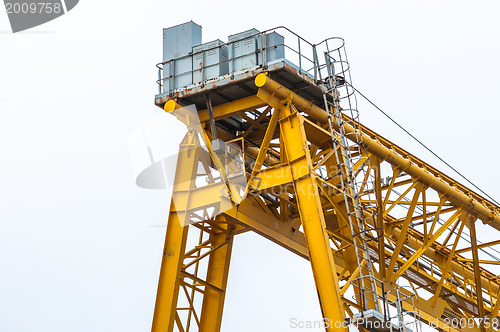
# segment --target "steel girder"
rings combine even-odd
[[[195,183],[198,161],[211,168],[215,162],[202,161],[196,135],[188,134],[181,145],[163,258],[152,332],[201,330],[219,332],[228,273],[231,248],[234,234],[251,230],[311,261],[313,272],[324,318],[342,320],[359,310],[359,305],[346,297],[357,272],[353,263],[352,250],[353,239],[349,232],[343,199],[334,175],[338,173],[331,142],[332,138],[326,127],[326,112],[268,77],[260,75],[255,79],[259,91],[257,95],[214,107],[214,115],[217,120],[239,114],[249,124],[248,129],[234,133],[218,128],[218,137],[226,141],[242,138],[248,160],[246,198],[239,202],[231,201],[231,189],[223,182],[213,181],[207,185],[198,187]],[[373,184],[364,186],[359,194],[363,207],[374,206],[378,212],[371,231],[370,254],[378,278],[384,281],[385,290],[395,288],[397,278],[405,278],[414,288],[404,292],[416,295],[419,305],[420,319],[444,329],[451,318],[497,318],[500,305],[500,283],[497,276],[485,269],[485,265],[496,262],[485,259],[480,250],[500,242],[477,243],[476,220],[482,220],[493,231],[500,230],[500,215],[498,207],[362,125],[363,138],[359,142],[370,163],[354,165],[355,170],[365,169]],[[210,147],[211,134],[208,128],[206,111],[199,111],[206,145]],[[187,233],[192,228],[201,233],[198,243],[191,247],[187,246]],[[180,107],[175,101],[168,101],[164,109],[171,111]],[[493,329],[490,323],[462,329]],[[206,211],[194,221],[188,217],[199,210]],[[470,244],[463,240],[465,234],[470,234]],[[410,303],[403,303],[405,307],[410,311]]]

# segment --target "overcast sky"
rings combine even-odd
[[[11,34],[6,13],[0,15],[0,332],[89,332],[110,331],[133,332],[150,330],[162,251],[169,200],[166,191],[143,190],[135,186],[129,159],[128,136],[138,126],[163,112],[154,106],[157,73],[155,66],[162,58],[162,28],[192,20],[203,26],[203,40],[226,39],[228,35],[252,28],[263,30],[283,24],[314,43],[331,36],[346,38],[354,85],[425,143],[496,199],[500,200],[498,137],[500,110],[497,98],[500,87],[500,3],[496,1],[246,1],[108,1],[82,0],[71,12],[51,22],[22,33]],[[245,233],[235,239],[222,331],[288,331],[290,318],[319,320],[320,312],[309,263],[255,235]],[[459,179],[382,118],[372,107],[360,108],[361,122],[452,176]],[[184,129],[172,117],[172,155]]]

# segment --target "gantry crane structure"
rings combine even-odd
[[[154,103],[187,124],[188,131],[180,144],[152,327],[152,332],[189,331],[220,331],[233,242],[240,233],[252,231],[310,261],[323,317],[331,322],[351,322],[363,331],[416,331],[419,327],[405,325],[409,320],[427,323],[439,331],[497,331],[496,319],[500,308],[500,283],[498,276],[484,268],[488,264],[498,264],[495,260],[485,258],[483,251],[500,241],[482,243],[477,239],[476,224],[483,223],[493,232],[500,231],[500,207],[359,122],[344,42],[339,38],[331,38],[314,45],[284,27],[261,32],[252,30],[226,43],[208,43],[184,55],[165,59],[159,66],[159,92]],[[199,80],[183,86],[178,69],[185,59],[191,59],[190,80],[198,74]],[[344,324],[328,324],[326,331],[348,331]],[[221,51],[220,61],[210,62],[209,56]]]

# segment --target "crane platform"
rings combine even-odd
[[[286,59],[282,59],[268,63],[264,66],[221,76],[208,80],[203,84],[198,84],[192,85],[169,94],[165,92],[155,95],[155,105],[162,108],[167,101],[173,99],[178,101],[184,105],[195,105],[199,110],[207,108],[204,96],[210,91],[213,106],[221,105],[231,101],[255,95],[258,90],[254,83],[255,77],[261,73],[266,73],[275,80],[294,92],[320,106],[323,101],[321,87],[317,85],[314,77],[306,72],[301,72],[298,67]]]

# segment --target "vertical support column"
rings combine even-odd
[[[344,316],[335,266],[329,240],[325,229],[326,227],[318,190],[313,176],[312,163],[301,117],[290,104],[290,99],[284,103],[281,113],[280,128],[281,138],[286,155],[286,159],[290,167],[294,181],[294,190],[298,205],[301,220],[305,235],[314,278],[324,319],[335,322],[344,322]],[[335,328],[335,324],[328,324],[327,331],[347,331],[346,327]]]
[[[493,330],[493,322],[496,320],[498,320],[498,315],[500,308],[500,293],[497,293],[495,304],[489,316],[488,324],[488,328],[487,330],[488,332],[492,332]]]
[[[197,136],[195,132],[192,131],[187,133],[180,145],[169,217],[167,227],[165,242],[160,273],[155,307],[152,326],[152,332],[169,332],[173,331],[177,313],[176,310],[179,288],[183,278],[180,272],[183,264],[189,225],[187,221],[188,218],[186,208],[188,203],[181,200],[176,200],[176,192],[189,192],[190,189],[194,188],[199,156],[199,144]]]
[[[470,215],[466,218],[468,218],[472,249],[472,254],[473,258],[476,292],[478,309],[479,313],[479,317],[481,320],[480,328],[481,332],[485,332],[486,330],[484,324],[484,319],[485,315],[484,304],[482,295],[481,274],[479,263],[478,251],[477,240],[475,225],[476,218]]]
[[[200,322],[200,331],[207,332],[220,332],[225,296],[225,292],[227,284],[233,241],[233,236],[231,227],[228,224],[226,232],[219,232],[210,234],[210,241],[213,249],[221,246],[210,254],[206,282],[211,284],[224,291],[224,293],[212,288],[206,287],[203,300]],[[217,217],[216,222],[220,220],[221,217]]]
[[[373,158],[373,166],[375,173],[375,189],[377,208],[376,227],[379,228],[378,248],[379,264],[379,272],[381,280],[385,280],[386,276],[385,255],[385,235],[383,214],[384,210],[383,200],[382,198],[381,179],[380,158],[373,156],[370,157]]]

